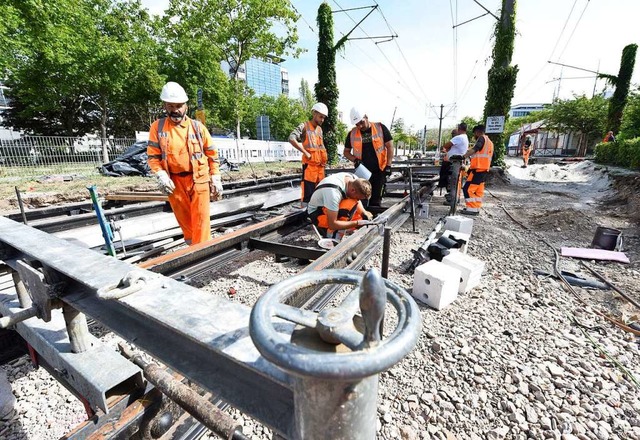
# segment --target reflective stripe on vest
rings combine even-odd
[[[381,123],[371,123],[371,137],[374,150],[378,158],[380,169],[384,169],[386,165],[386,149],[384,141],[382,125]],[[358,160],[362,160],[362,150],[363,148],[362,135],[359,129],[356,127],[350,132],[350,142],[353,150],[353,154]]]
[[[314,149],[319,149],[324,150],[325,148],[323,141],[323,135],[321,127],[317,126],[314,128],[311,127],[311,122],[307,120],[304,124],[305,130],[305,137],[302,144],[303,144],[304,148],[309,150]]]
[[[488,171],[490,168],[493,155],[494,147],[493,142],[489,139],[487,135],[483,135],[484,140],[484,144],[482,149],[471,156],[471,161],[470,166],[471,170],[480,171]]]

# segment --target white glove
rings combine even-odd
[[[168,194],[172,194],[175,189],[175,185],[165,170],[159,170],[156,174],[162,191]]]
[[[216,174],[211,176],[210,188],[211,192],[211,200],[215,201],[216,200],[222,200],[223,188],[221,177],[222,175]]]

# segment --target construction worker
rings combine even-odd
[[[350,112],[350,120],[355,126],[347,136],[343,153],[344,157],[354,162],[356,169],[361,163],[371,174],[369,180],[372,186],[371,197],[366,206],[371,207],[380,207],[386,178],[390,175],[394,152],[392,135],[389,130],[384,124],[376,122],[369,122],[367,114],[353,107]]]
[[[441,152],[442,157],[442,161],[439,174],[438,188],[446,188],[447,192],[449,189],[449,183],[451,167],[451,162],[449,161],[449,157],[448,152],[443,149]],[[453,129],[451,132],[451,139],[458,135],[457,129]],[[450,195],[448,193],[444,196],[448,199],[450,199]]]
[[[611,142],[615,142],[615,137],[613,131],[609,131],[604,137],[602,142],[605,143]]]
[[[312,222],[326,238],[337,238],[341,231],[348,230],[371,223],[372,214],[364,209],[361,200],[367,200],[371,195],[371,185],[368,180],[359,178],[354,174],[348,173],[336,173],[325,178],[318,185],[307,206],[307,211]]]
[[[522,152],[523,164],[523,168],[527,168],[529,160],[529,157],[532,150],[532,145],[531,136],[527,134],[523,147]]]
[[[464,154],[464,158],[471,158],[469,172],[463,190],[466,207],[461,212],[462,214],[475,216],[479,214],[483,199],[486,178],[491,165],[494,149],[493,143],[485,133],[485,126],[481,124],[474,127],[473,132],[477,143]]]
[[[308,203],[317,185],[325,176],[325,167],[328,159],[326,150],[323,141],[323,134],[321,126],[328,115],[328,108],[324,103],[318,102],[312,108],[312,116],[311,120],[302,123],[290,134],[289,139],[290,144],[302,153],[302,164],[301,199],[303,203]]]
[[[446,199],[444,203],[446,205],[450,205],[452,200],[452,195],[458,193],[460,185],[460,179],[456,178],[460,174],[460,170],[462,166],[462,156],[468,151],[469,145],[469,140],[467,134],[467,123],[461,122],[457,127],[456,134],[452,139],[443,145],[443,150],[446,152],[451,163],[450,168],[450,176],[454,177],[449,179],[448,192],[445,197]]]
[[[177,82],[168,82],[163,86],[160,96],[167,116],[154,121],[149,130],[149,138],[147,150],[149,166],[156,175],[162,190],[168,194],[169,202],[184,236],[185,242],[190,245],[211,240],[210,217],[210,200],[219,200],[222,196],[223,188],[219,168],[218,152],[206,127],[186,115],[188,97],[184,89]]]

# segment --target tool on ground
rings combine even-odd
[[[91,198],[94,210],[95,210],[105,243],[107,251],[110,256],[115,256],[116,254],[115,248],[113,242],[114,235],[112,230],[104,215],[101,204],[98,199],[97,189],[95,185],[92,185],[87,187],[90,193]]]
[[[565,271],[560,271],[564,277],[571,285],[581,287],[586,287],[604,290],[609,290],[609,288],[606,284],[599,282],[595,280],[587,279],[580,277],[573,273]],[[534,274],[547,277],[558,279],[557,275],[541,270],[534,270]]]

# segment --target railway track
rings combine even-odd
[[[123,241],[129,253],[119,253],[118,258],[142,268],[188,283],[194,278],[223,267],[230,259],[259,250],[275,255],[276,259],[295,258],[311,262],[300,271],[305,272],[336,268],[360,269],[379,250],[383,241],[376,226],[363,227],[332,249],[327,250],[290,243],[288,237],[308,226],[305,211],[290,206],[284,212],[281,206],[291,204],[291,191],[298,192],[294,181],[284,179],[278,182],[280,189],[273,189],[271,182],[242,187],[228,199],[220,203],[225,207],[220,214],[212,216],[212,228],[216,230],[231,229],[208,242],[188,247],[182,245],[180,229],[172,228],[158,230],[141,238],[126,234]],[[147,413],[163,399],[154,389],[148,389],[143,396],[139,391],[125,391],[120,395],[111,397],[109,416],[97,414],[65,437],[69,439],[90,438],[93,434],[105,438],[126,437],[128,432],[134,432],[143,425]],[[422,177],[418,176],[411,191],[401,180],[394,183],[393,199],[387,199],[386,209],[377,215],[387,219],[386,223],[392,230],[398,228],[414,213],[416,201],[427,199],[435,187],[435,176],[425,173]],[[74,237],[78,239],[95,235],[97,230],[90,211],[68,216],[66,208],[47,210],[51,216],[44,215],[44,210],[26,219],[45,232],[55,232],[62,238]],[[126,216],[119,222],[146,225],[148,230],[150,217],[173,218],[172,214],[159,210],[162,201],[106,208],[105,216]],[[330,304],[338,291],[335,287],[308,291],[294,299],[291,305],[309,310],[318,311]],[[196,439],[206,433],[206,428],[185,413],[172,428],[172,436],[163,438]],[[208,399],[222,409],[229,407],[227,401],[215,397]],[[101,253],[101,245],[87,239],[83,244]],[[272,191],[262,194],[255,194],[256,189]],[[76,205],[73,211],[82,211],[81,205]]]

